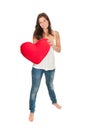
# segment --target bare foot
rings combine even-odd
[[[29,117],[29,121],[31,121],[31,123],[34,119],[34,113],[30,112]]]
[[[63,107],[61,106],[57,103],[52,104],[57,107],[59,109],[61,109]]]

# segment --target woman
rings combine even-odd
[[[55,66],[54,51],[59,52],[61,51],[60,38],[59,34],[58,32],[51,29],[51,23],[48,16],[44,13],[40,13],[37,18],[35,29],[33,36],[33,43],[35,43],[42,38],[47,38],[50,45],[50,49],[48,53],[44,59],[38,64],[33,64],[32,71],[32,85],[30,93],[29,108],[30,109],[29,120],[32,121],[34,120],[35,104],[37,93],[38,92],[41,80],[43,74],[45,75],[46,83],[49,94],[51,100],[53,105],[57,107],[59,109],[61,109],[61,107],[57,102],[56,95],[54,91],[53,84],[55,70]]]

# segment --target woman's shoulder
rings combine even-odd
[[[52,34],[55,36],[58,36],[59,34],[60,33],[56,30],[52,30]]]
[[[36,37],[33,37],[33,43],[36,43],[38,41]]]

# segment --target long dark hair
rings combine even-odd
[[[34,37],[39,40],[39,39],[43,38],[43,29],[40,27],[39,22],[39,18],[43,17],[47,20],[49,24],[48,29],[48,33],[52,35],[54,35],[52,33],[51,24],[50,20],[46,13],[40,13],[37,17],[35,29],[33,36]]]

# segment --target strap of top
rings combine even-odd
[[[54,45],[56,45],[56,34],[54,30],[54,37],[53,42],[54,40]]]

